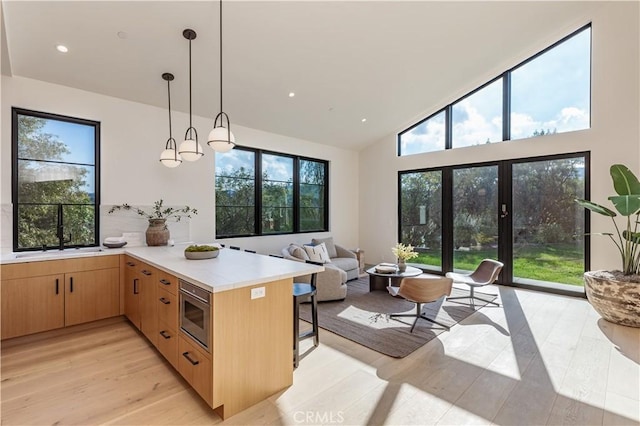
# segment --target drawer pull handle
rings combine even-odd
[[[189,356],[189,352],[184,352],[182,355],[194,366],[199,364],[199,361],[195,360],[194,360]]]
[[[170,301],[166,299],[163,297],[162,297],[158,300],[161,300],[159,301],[166,305],[170,304]]]
[[[152,274],[151,272],[146,270],[142,270],[141,272],[145,275],[147,276],[151,276]]]
[[[167,280],[163,279],[162,279],[158,281],[164,285],[168,285],[167,286],[171,285],[171,282]]]
[[[135,266],[135,263],[129,261],[125,263],[127,264],[126,265],[131,267]]]
[[[169,336],[165,330],[163,330],[158,333],[162,336],[162,337],[166,339],[170,339],[171,338],[170,334]]]

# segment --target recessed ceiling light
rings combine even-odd
[[[118,33],[117,31],[117,36],[121,39],[127,39],[128,37],[128,33],[124,31],[119,31]]]
[[[366,118],[362,118],[361,121],[362,123],[363,121],[363,123],[367,121],[367,119]]]
[[[288,96],[291,98],[295,96],[295,93],[293,92],[289,92]]]
[[[68,48],[65,46],[61,44],[58,44],[56,47],[57,50],[62,53],[66,53],[68,52]]]

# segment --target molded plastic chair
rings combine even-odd
[[[391,314],[390,318],[399,317],[416,317],[410,331],[412,333],[420,317],[421,318],[438,325],[449,331],[450,327],[425,316],[422,312],[422,304],[434,302],[441,298],[451,294],[452,286],[453,281],[449,278],[443,277],[433,278],[435,277],[421,276],[404,278],[401,282],[399,287],[388,286],[387,288],[390,294],[394,296],[400,296],[411,302],[416,303],[416,314]]]
[[[475,296],[474,292],[475,288],[485,286],[491,284],[496,281],[504,265],[498,261],[490,259],[484,259],[478,266],[475,271],[469,274],[462,274],[453,272],[449,272],[445,275],[457,283],[467,284],[470,288],[470,295],[466,296],[448,297],[447,300],[466,299],[470,299],[470,306],[475,307],[474,300],[478,300],[498,306],[501,306],[496,302],[487,300]]]

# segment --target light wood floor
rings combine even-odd
[[[617,326],[600,319],[585,300],[501,287],[496,289],[505,308],[486,307],[404,359],[392,359],[327,332],[321,331],[321,346],[307,353],[294,375],[293,386],[229,419],[224,423],[241,425],[258,424],[310,425],[315,424],[387,424],[392,425],[423,424],[603,425],[640,424],[640,329]],[[176,425],[222,423],[146,341],[121,317],[74,329],[72,334],[62,331],[3,342],[1,358],[1,420],[3,425],[51,424]]]

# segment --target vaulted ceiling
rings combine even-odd
[[[527,57],[552,35],[562,36],[585,24],[590,10],[599,6],[599,2],[561,2],[407,1],[224,1],[223,6],[224,108],[235,124],[316,142],[357,150],[397,131],[481,83]],[[173,72],[172,108],[188,112],[188,43],[181,32],[188,27],[198,32],[192,43],[194,114],[213,118],[219,110],[219,2],[205,1],[3,1],[2,74],[27,77],[165,108],[167,103],[163,72]],[[70,51],[63,55],[56,50],[57,43],[66,45]]]

